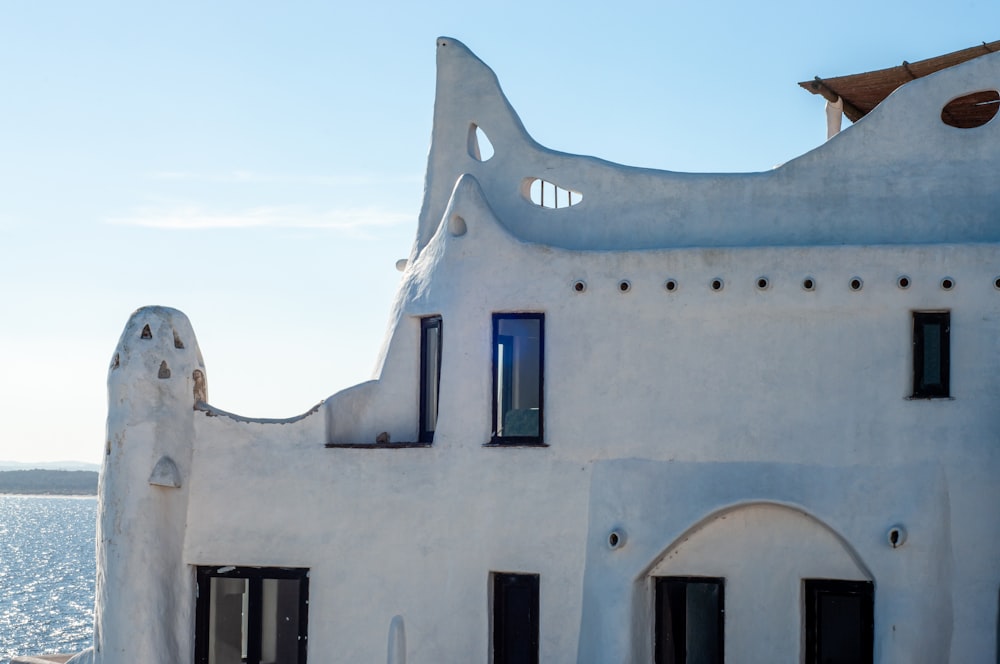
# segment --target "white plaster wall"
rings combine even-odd
[[[737,579],[770,578],[787,590],[813,569],[853,575],[867,569],[876,584],[876,660],[882,662],[980,661],[993,656],[1000,567],[998,402],[1000,234],[995,123],[968,131],[919,124],[944,94],[995,85],[1000,59],[987,57],[904,87],[880,109],[821,148],[769,174],[696,176],[636,170],[548,151],[530,141],[486,66],[452,40],[440,40],[438,96],[422,224],[402,281],[375,379],[330,397],[319,409],[288,423],[249,421],[209,409],[161,408],[154,393],[135,392],[144,420],[125,417],[131,407],[112,399],[110,421],[147,444],[128,451],[129,479],[113,487],[102,520],[157,512],[134,493],[162,430],[177,444],[187,503],[148,535],[183,547],[181,567],[172,558],[156,585],[189,584],[193,565],[301,566],[310,568],[309,660],[335,663],[381,661],[394,615],[405,621],[407,662],[490,661],[489,571],[541,574],[541,662],[649,662],[648,576],[679,539],[700,525],[705,547],[731,553],[708,561]],[[545,312],[545,448],[486,448],[491,429],[491,313],[505,311]],[[914,310],[951,310],[951,400],[911,400],[911,315]],[[442,315],[444,341],[438,426],[432,448],[325,448],[325,444],[371,444],[382,431],[394,442],[413,442],[417,435],[419,317]],[[565,211],[536,209],[518,194],[521,178],[534,174],[585,192],[584,203]],[[748,618],[785,640],[799,624],[787,596],[776,611]],[[483,125],[497,152],[483,164],[468,156],[468,123]],[[189,641],[191,603],[177,609],[165,640]],[[746,641],[747,618],[738,601],[727,614],[727,632],[737,645]],[[884,540],[888,527],[905,523],[911,539],[896,551]],[[764,534],[784,545],[787,556],[772,560],[759,548]],[[719,513],[746,514],[743,529],[709,524]],[[117,567],[125,586],[143,583],[148,569]],[[613,526],[628,532],[627,546],[611,552],[605,538]],[[154,616],[140,613],[132,619],[115,614],[113,627],[150,625]],[[776,642],[758,653],[786,657],[795,644]],[[800,288],[807,275],[818,284],[812,293]],[[859,293],[847,287],[855,275],[865,282]],[[902,291],[895,280],[905,273],[913,285]],[[668,277],[680,284],[673,294],[662,287]],[[946,275],[957,285],[949,292],[939,286]],[[771,283],[763,292],[753,284],[762,275]]]
[[[952,503],[994,505],[1000,496],[983,465],[996,471],[997,326],[1000,295],[991,285],[999,255],[995,245],[662,250],[624,254],[559,250],[519,242],[497,224],[472,178],[457,186],[447,215],[462,214],[468,231],[457,238],[442,228],[404,277],[398,331],[389,344],[381,379],[361,388],[374,399],[388,382],[406,401],[383,419],[379,407],[339,408],[337,396],[326,402],[326,423],[314,416],[294,425],[245,424],[224,417],[198,418],[194,490],[184,558],[191,564],[296,565],[311,567],[310,654],[326,661],[366,661],[383,655],[390,618],[404,616],[410,661],[487,661],[489,650],[488,574],[491,570],[541,573],[542,659],[555,662],[643,661],[647,618],[635,606],[653,564],[679,535],[715,511],[750,501],[780,501],[806,511],[846,540],[875,571],[878,662],[933,662],[992,651],[994,634],[976,629],[995,612],[999,531],[989,507],[958,511]],[[489,440],[491,391],[490,313],[518,310],[546,312],[546,443],[543,449],[483,448]],[[359,430],[389,430],[398,412],[408,411],[406,426],[416,429],[418,317],[434,312],[444,316],[441,409],[433,448],[404,450],[324,449],[324,424],[357,417]],[[952,401],[910,400],[910,311],[943,308],[952,310]],[[617,523],[629,529],[628,565],[604,568],[605,535]],[[783,562],[755,570],[753,558],[738,567],[797,585],[801,578]],[[906,523],[912,538],[899,552],[889,548],[884,533],[896,522]],[[628,467],[611,482],[594,473],[620,458]],[[776,634],[788,629],[788,610],[763,617]],[[753,282],[761,273],[770,277],[771,289],[757,292]],[[661,286],[665,277],[677,278],[681,289],[670,295]],[[817,280],[814,293],[800,289],[805,274]],[[990,592],[963,593],[986,578]],[[707,287],[714,276],[727,283],[722,293]],[[856,274],[866,283],[859,293],[847,286]],[[947,274],[957,288],[943,292],[938,283]],[[910,275],[910,289],[896,288],[899,274]],[[629,294],[617,291],[620,278],[632,280]],[[586,293],[571,289],[577,278],[587,279]],[[679,487],[666,498],[656,492],[660,486]]]
[[[190,564],[280,565],[310,567],[310,661],[337,662],[378,661],[386,656],[386,638],[392,616],[403,615],[407,631],[408,662],[435,662],[485,658],[488,651],[488,575],[491,570],[536,572],[542,574],[542,653],[546,661],[574,662],[580,610],[578,600],[566,596],[564,588],[579,588],[585,552],[579,536],[586,531],[587,487],[581,467],[539,450],[462,449],[454,446],[403,450],[323,449],[319,436],[311,441],[240,440],[242,424],[207,418],[199,422],[199,439],[212,439],[212,445],[198,446],[193,487],[206,498],[190,511],[185,556]],[[559,494],[558,501],[541,500],[538,492]]]

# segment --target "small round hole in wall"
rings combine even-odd
[[[619,291],[623,293],[628,293],[631,289],[631,285],[630,281],[626,280],[621,280],[618,285]]]
[[[467,233],[467,225],[463,217],[457,215],[453,215],[449,222],[449,232],[454,236],[458,237]]]
[[[1000,290],[1000,277],[996,277],[994,281],[994,287],[998,290]]]
[[[863,286],[863,280],[858,277],[853,277],[849,284],[852,291],[858,291],[862,290]]]
[[[724,281],[720,278],[716,278],[711,281],[710,286],[712,290],[717,292],[723,290],[724,286]]]
[[[948,291],[952,290],[954,287],[954,281],[951,277],[946,277],[941,280],[940,284],[942,289]]]
[[[669,279],[664,283],[664,287],[667,292],[675,292],[678,288],[678,282],[673,279]],[[1000,282],[1000,278],[998,278],[998,282]]]
[[[587,286],[585,281],[581,280],[576,280],[573,285],[573,290],[578,293],[582,293],[586,291]]]
[[[769,287],[769,278],[762,276],[757,278],[756,283],[756,288],[759,290],[767,290]]]
[[[815,288],[815,280],[811,277],[805,277],[802,282],[802,288],[806,291],[813,291]]]
[[[897,280],[897,284],[898,288],[903,289],[908,289],[910,285],[910,281],[909,277],[905,275],[901,275]]]
[[[889,528],[887,532],[887,540],[891,548],[896,549],[904,545],[907,539],[907,530],[901,525],[897,524]]]
[[[622,529],[616,528],[608,534],[607,542],[610,549],[615,550],[624,546],[626,539],[625,533]]]

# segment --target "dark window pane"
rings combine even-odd
[[[687,628],[686,632],[687,650],[687,664],[710,664],[721,662],[720,653],[721,634],[719,617],[721,610],[719,599],[721,585],[716,583],[690,583],[687,590]]]
[[[432,442],[438,414],[438,402],[440,379],[441,347],[442,337],[442,322],[440,316],[421,320],[421,352],[420,419],[420,431],[419,438],[420,442]]]
[[[299,581],[295,579],[262,579],[261,650],[261,659],[262,663],[294,664],[298,661],[299,593]]]
[[[543,318],[541,314],[495,314],[494,319],[494,437],[499,438],[531,439],[539,443],[542,435],[543,333]]]
[[[946,312],[913,312],[913,396],[919,398],[949,397],[950,350],[950,314]]]
[[[232,578],[211,578],[211,592],[209,626],[209,664],[241,664],[246,656],[247,643],[246,607],[248,596],[246,579]]]
[[[657,579],[655,604],[655,660],[657,664],[719,664],[723,661],[724,627],[723,592],[724,580],[719,578],[685,577],[664,577]]]
[[[820,623],[818,627],[822,636],[819,643],[819,662],[841,663],[856,662],[861,661],[861,627],[860,598],[856,596],[823,595],[819,599],[819,615]]]
[[[924,342],[923,355],[923,385],[939,385],[941,381],[941,326],[937,324],[926,324],[923,328],[923,338]]]

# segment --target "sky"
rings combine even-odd
[[[181,309],[191,319],[206,363],[210,401],[215,407],[252,417],[293,417],[341,389],[371,378],[400,276],[393,264],[409,254],[416,229],[433,112],[436,36],[457,37],[492,68],[530,135],[549,148],[639,166],[679,171],[723,172],[767,170],[818,146],[826,139],[823,100],[797,87],[799,81],[861,72],[911,62],[1000,38],[1000,4],[996,0],[878,1],[857,5],[798,1],[606,2],[252,2],[66,2],[0,3],[0,459],[26,462],[68,460],[101,462],[107,404],[106,380],[109,361],[130,312],[153,303]]]

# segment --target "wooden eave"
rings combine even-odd
[[[865,73],[828,78],[815,77],[812,81],[800,81],[799,85],[811,93],[820,95],[834,103],[839,96],[843,101],[844,114],[854,123],[869,112],[900,86],[911,81],[990,53],[1000,51],[1000,40],[980,45],[912,63],[905,61],[898,66]],[[961,113],[970,116],[955,118],[958,126],[976,126],[983,124],[977,114],[982,114],[988,120],[997,111],[987,105],[971,103],[962,106]],[[993,96],[988,94],[985,99]]]

